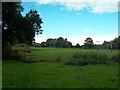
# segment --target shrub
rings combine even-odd
[[[27,53],[31,53],[31,49],[29,45],[20,43],[21,44],[17,44],[12,47],[12,58],[14,59],[21,60],[25,60],[25,56]]]

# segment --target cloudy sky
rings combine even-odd
[[[56,38],[60,37],[67,38],[68,41],[72,42],[73,46],[74,45],[78,42],[81,46],[84,42],[84,41],[87,37],[91,37],[93,39],[94,43],[101,43],[105,40],[108,41],[112,40],[116,37],[118,36],[118,0],[74,0],[74,3],[73,0],[31,0],[31,2],[27,0],[23,0],[22,5],[24,8],[25,9],[23,13],[21,14],[25,15],[30,9],[36,9],[39,13],[44,23],[42,25],[42,29],[44,30],[42,35],[36,35],[35,40],[37,41],[35,42],[41,43],[42,41],[46,41],[46,39],[51,38]]]

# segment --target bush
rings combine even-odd
[[[28,53],[31,53],[31,49],[29,45],[20,43],[21,44],[17,44],[12,47],[12,58],[15,59],[20,60],[24,60],[25,59],[25,55]]]

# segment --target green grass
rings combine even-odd
[[[3,83],[2,81],[3,88],[117,88],[118,86],[118,67],[117,63],[109,64],[98,64],[94,65],[90,64],[82,66],[73,65],[75,66],[69,65],[65,65],[65,62],[67,62],[73,59],[73,54],[76,53],[84,53],[89,57],[91,55],[98,52],[94,49],[95,50],[90,49],[92,50],[85,49],[87,50],[82,49],[64,48],[32,48],[32,54],[36,55],[36,60],[39,62],[31,63],[25,63],[18,61],[11,60],[5,61],[3,61],[3,74],[2,72]],[[101,53],[102,55],[106,55],[109,57],[111,57],[117,54],[118,52],[118,50],[113,50],[113,52],[111,52],[107,50],[100,50],[98,53]],[[86,54],[88,51],[90,55]]]
[[[10,60],[8,61],[3,61],[3,74],[2,72],[3,78],[3,88],[117,88],[118,86],[118,69],[117,64],[111,65],[94,65],[78,66],[74,66],[64,65],[60,63],[44,62],[30,63],[30,64],[17,61]]]
[[[36,53],[37,58],[35,59],[38,61],[52,61],[53,62],[58,60],[59,58],[60,62],[64,62],[68,61],[73,58],[73,54],[76,53],[88,53],[88,52],[92,54],[93,53],[97,53],[96,49],[82,49],[74,48],[76,49],[72,48],[33,48],[32,50],[35,55]],[[98,53],[102,54],[103,56],[103,54],[108,56],[111,57],[114,55],[116,55],[118,52],[118,50],[114,50],[111,52],[108,50],[100,50]],[[88,56],[90,56],[89,54]]]

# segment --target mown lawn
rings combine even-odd
[[[95,65],[76,66],[72,66],[61,64],[63,63],[47,62],[43,62],[29,63],[25,63],[18,61],[8,60],[10,61],[3,61],[3,69],[2,76],[3,80],[2,85],[3,83],[3,88],[117,88],[118,86],[118,66],[117,64],[107,65],[99,65],[101,64]]]

